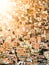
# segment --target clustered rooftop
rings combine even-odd
[[[5,61],[7,61],[4,63],[9,62],[10,64],[12,60],[12,63],[14,60],[17,64],[18,60],[22,61],[22,58],[20,57],[24,57],[23,60],[25,63],[26,59],[27,58],[31,58],[33,60],[34,57],[33,56],[34,54],[38,54],[35,56],[39,57],[40,56],[39,53],[40,55],[39,51],[43,48],[49,49],[48,45],[49,45],[49,18],[48,11],[49,13],[48,8],[48,0],[15,0],[17,1],[12,0],[11,2],[10,0],[11,4],[9,7],[10,7],[10,11],[9,9],[5,14],[1,14],[0,12],[1,17],[0,15],[0,58]],[[42,59],[44,56],[45,55],[42,55]],[[44,44],[45,43],[46,43],[48,44]]]

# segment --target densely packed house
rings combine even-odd
[[[48,62],[46,60],[45,62],[43,60],[45,59],[49,60],[47,59],[49,59],[49,14],[48,16],[49,12],[48,5],[48,0],[9,0],[9,1],[8,3],[10,4],[7,4],[6,10],[3,9],[3,13],[1,9],[3,8],[1,8],[0,7],[1,12],[0,10],[0,64],[7,64],[11,65],[11,64],[15,65],[13,64],[18,65],[32,65],[34,62],[42,62],[43,61],[44,62],[43,63]],[[41,58],[42,60],[42,61],[40,61]]]

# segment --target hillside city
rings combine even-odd
[[[10,10],[7,9],[7,12],[0,13],[0,65],[49,65],[49,14],[48,16],[49,12],[49,4],[48,0],[9,0],[11,1],[11,5],[9,6]],[[6,14],[3,14],[4,13]]]

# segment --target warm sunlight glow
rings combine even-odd
[[[7,10],[8,2],[9,4],[8,0],[0,0],[0,13],[2,13],[6,11]]]
[[[1,14],[5,15],[5,13],[6,13],[13,10],[14,7],[12,6],[15,6],[15,3],[10,0],[0,0],[0,14],[3,15]]]
[[[14,0],[10,1],[12,0],[0,0],[0,22],[1,26],[6,26],[5,27],[8,28],[9,25],[11,25],[12,17],[11,13],[14,14],[12,12],[14,11],[15,3],[16,2],[11,2]],[[4,27],[3,27],[3,28],[4,28]]]

